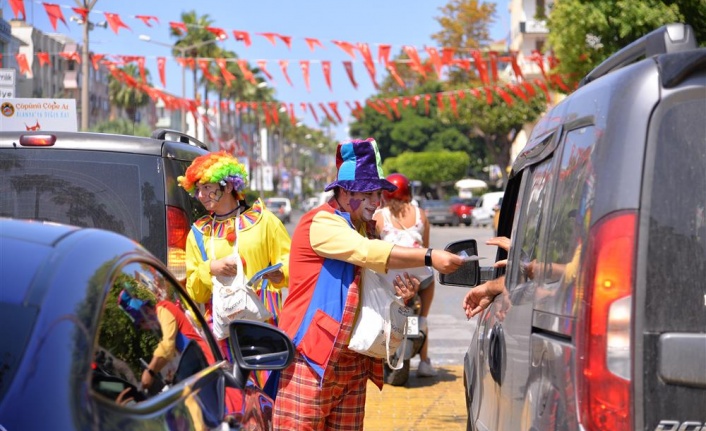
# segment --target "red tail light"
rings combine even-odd
[[[167,268],[180,280],[185,280],[186,276],[185,255],[186,240],[190,229],[190,225],[186,214],[183,210],[171,206],[167,206],[167,244],[168,248],[167,261]]]
[[[578,328],[585,328],[583,333],[577,335],[579,369],[578,374],[579,406],[581,413],[581,420],[586,430],[617,431],[632,429],[631,365],[632,351],[632,331],[631,322],[637,216],[635,211],[613,214],[592,229],[586,252],[581,283],[584,290]]]

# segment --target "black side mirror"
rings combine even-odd
[[[473,287],[480,284],[480,267],[478,261],[470,261],[463,264],[459,269],[452,273],[446,274],[439,273],[439,282],[443,285],[455,285],[460,286]],[[471,239],[451,243],[446,246],[445,250],[458,255],[462,251],[471,256],[477,255],[478,252],[476,240]]]
[[[285,368],[294,360],[294,346],[288,336],[281,330],[269,324],[253,321],[237,320],[230,323],[229,328],[231,354],[240,368],[244,370],[280,370]]]

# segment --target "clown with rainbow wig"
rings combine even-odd
[[[260,284],[256,286],[261,298],[274,317],[274,325],[281,306],[281,289],[288,286],[290,237],[283,223],[258,198],[251,206],[246,202],[244,191],[248,183],[248,177],[245,167],[225,151],[204,154],[194,160],[183,176],[178,177],[179,185],[202,204],[209,213],[195,221],[187,237],[186,250],[186,288],[189,295],[206,309],[207,318],[210,314],[213,287],[212,276],[235,276],[238,268],[231,254],[238,235],[238,251],[241,257],[246,280],[262,269],[279,263],[283,266],[278,270],[268,273]],[[222,339],[228,334],[215,334]]]

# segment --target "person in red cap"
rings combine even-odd
[[[291,338],[296,347],[294,362],[281,373],[273,416],[274,429],[279,430],[358,430],[363,429],[367,380],[371,379],[381,390],[383,385],[383,361],[347,349],[359,305],[361,268],[367,268],[379,273],[387,273],[388,269],[399,269],[428,266],[442,273],[454,272],[463,264],[461,257],[445,251],[401,246],[377,239],[373,216],[381,201],[383,191],[394,191],[397,187],[383,177],[377,143],[372,138],[339,144],[336,151],[337,179],[326,187],[326,191],[333,190],[334,195],[328,202],[307,212],[301,219],[293,234],[290,253],[290,277],[289,292],[281,312],[279,325]],[[397,276],[394,281],[397,294],[408,300],[416,293],[419,283],[415,278]]]
[[[397,172],[387,176],[387,180],[397,186],[397,190],[391,192],[387,191],[383,192],[383,205],[375,214],[377,232],[381,239],[396,244],[411,247],[419,247],[428,248],[429,241],[430,224],[425,213],[412,203],[412,194],[409,179],[404,175]],[[434,295],[435,285],[433,278],[433,273],[429,272],[429,281],[420,284],[419,294],[421,302],[419,325],[421,331],[427,336],[420,350],[420,361],[417,371],[417,377],[435,377],[437,372],[432,365],[428,353],[428,340],[429,336],[427,318]]]

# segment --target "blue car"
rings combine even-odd
[[[38,222],[0,218],[0,418],[0,429],[9,431],[46,429],[67,430],[151,430],[272,429],[273,400],[251,382],[250,374],[255,370],[280,370],[293,360],[293,345],[285,334],[273,326],[257,322],[237,321],[230,325],[232,363],[226,360],[197,306],[159,260],[134,241],[109,231]]]

